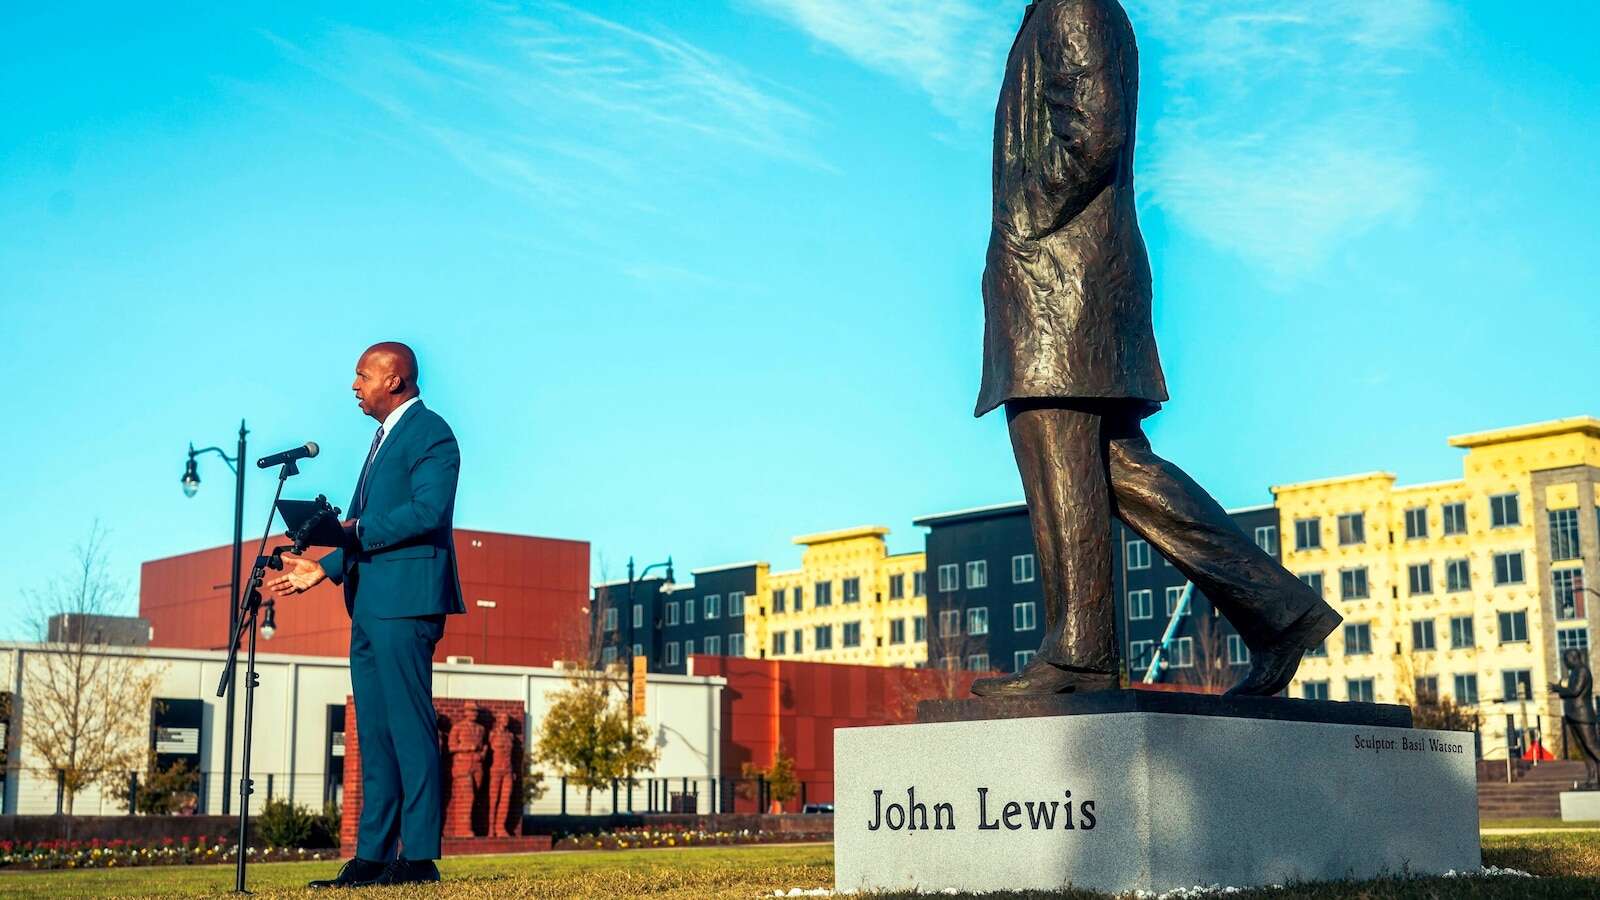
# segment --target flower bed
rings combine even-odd
[[[235,847],[226,837],[162,838],[154,842],[119,840],[0,841],[0,869],[76,869],[117,868],[162,865],[188,865],[229,862],[235,858]],[[338,857],[338,850],[269,847],[249,848],[246,852],[253,861],[289,861],[334,859]]]
[[[758,844],[790,843],[831,840],[831,834],[823,833],[759,831],[746,829],[731,831],[708,831],[699,829],[675,827],[622,829],[587,835],[572,835],[556,840],[553,850],[620,850],[646,848],[672,848]]]

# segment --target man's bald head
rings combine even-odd
[[[357,364],[355,380],[352,385],[362,411],[381,422],[395,409],[408,400],[419,395],[419,368],[415,354],[409,346],[401,342],[388,341],[375,344],[364,351]]]

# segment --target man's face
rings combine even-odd
[[[364,354],[358,362],[352,388],[358,400],[358,404],[363,413],[381,420],[387,412],[387,407],[391,392],[391,371],[386,358],[376,354]]]

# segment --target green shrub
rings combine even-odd
[[[320,813],[313,816],[313,829],[307,848],[339,848],[341,843],[342,813],[340,805],[336,802],[328,802]]]
[[[269,799],[257,818],[257,830],[267,845],[277,847],[308,847],[315,830],[317,818],[309,810],[282,799]]]

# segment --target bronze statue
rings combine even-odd
[[[514,766],[515,737],[509,729],[509,715],[503,712],[495,715],[494,727],[489,736],[489,744],[491,752],[488,787],[489,813],[488,828],[490,837],[509,837],[507,822],[513,808],[511,802],[515,777]]]
[[[1600,737],[1596,733],[1596,718],[1592,695],[1593,679],[1584,650],[1569,648],[1561,655],[1567,674],[1566,682],[1549,685],[1549,690],[1563,698],[1563,719],[1570,733],[1574,735],[1584,757],[1586,776],[1585,787],[1600,787]]]
[[[1112,688],[1119,680],[1112,591],[1111,516],[1116,515],[1168,559],[1229,618],[1252,652],[1252,668],[1229,694],[1273,695],[1287,688],[1305,651],[1318,646],[1342,619],[1323,599],[1254,544],[1199,485],[1153,452],[1140,423],[1168,399],[1151,323],[1152,277],[1136,214],[1133,173],[1139,61],[1132,26],[1117,0],[1039,0],[1028,7],[1010,52],[995,118],[992,230],[982,284],[986,315],[983,375],[976,416],[1003,406],[1032,521],[1046,610],[1046,633],[1038,655],[1019,673],[975,681],[977,695],[1026,695]]]
[[[446,827],[453,829],[451,837],[473,837],[472,814],[476,798],[483,779],[483,766],[485,729],[477,721],[479,708],[475,701],[467,700],[460,721],[455,722],[449,736],[448,744],[451,756],[452,789],[446,818]]]

